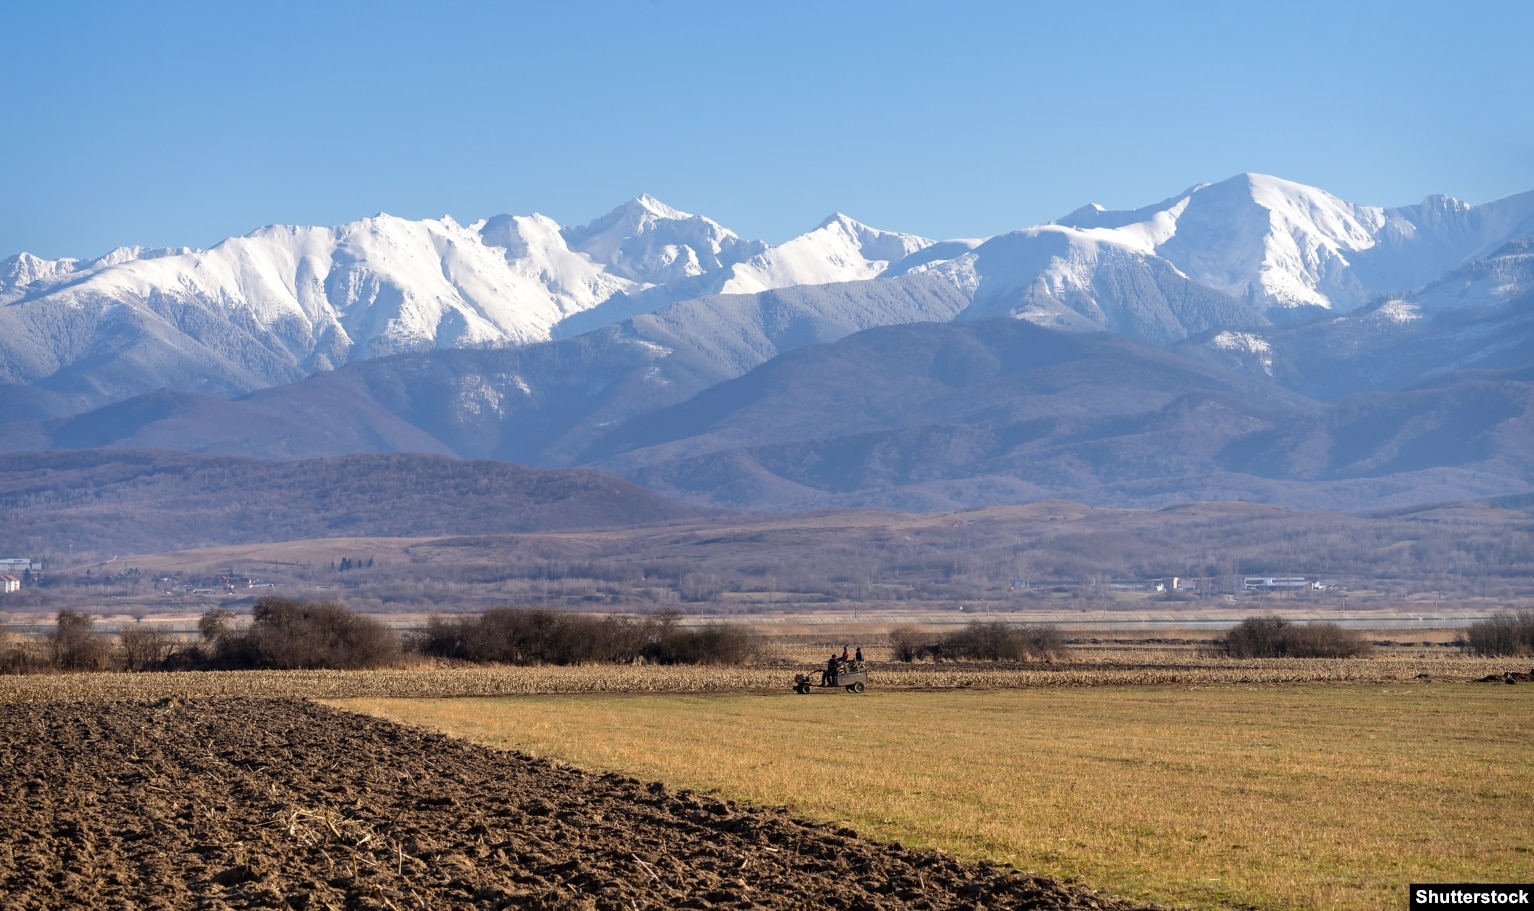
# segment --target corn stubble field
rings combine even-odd
[[[848,908],[1399,907],[1409,881],[1528,880],[1534,872],[1533,684],[1471,683],[1484,676],[1528,673],[1528,659],[1482,659],[1422,652],[1349,660],[1219,660],[1176,649],[1080,649],[1067,659],[1018,667],[878,664],[869,694],[788,694],[789,680],[819,653],[806,648],[806,664],[748,667],[412,668],[382,671],[89,674],[0,677],[0,788],[20,810],[0,834],[0,889],[11,907],[103,906],[218,907]]]

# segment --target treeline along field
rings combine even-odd
[[[535,608],[501,607],[474,616],[430,617],[423,628],[403,634],[336,601],[309,602],[268,596],[255,603],[249,624],[237,627],[234,613],[216,608],[201,616],[197,641],[174,636],[151,624],[137,623],[119,630],[115,640],[93,634],[95,618],[85,611],[60,610],[55,628],[41,637],[15,637],[0,629],[0,674],[60,672],[215,670],[353,670],[401,666],[428,658],[481,664],[538,665],[618,664],[746,664],[764,655],[763,637],[744,624],[720,622],[683,626],[676,612],[662,611],[643,617],[608,614],[600,616]]]

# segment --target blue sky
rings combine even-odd
[[[876,226],[941,237],[986,235],[1048,220],[1090,201],[1128,209],[1250,169],[1311,183],[1355,202],[1398,206],[1440,191],[1478,203],[1534,188],[1534,67],[1528,66],[1534,3],[1184,3],[545,3],[18,3],[7,4],[0,64],[0,255],[95,256],[119,244],[206,246],[269,223],[334,224],[383,211],[406,217],[542,212],[567,225],[585,222],[642,191],[750,236],[780,243],[838,209]]]

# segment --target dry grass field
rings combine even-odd
[[[825,652],[807,645],[796,662],[731,667],[599,665],[559,667],[470,666],[448,667],[425,665],[378,670],[251,671],[0,675],[0,703],[116,699],[141,700],[211,697],[300,698],[403,697],[433,698],[632,693],[787,692],[795,672],[815,669]],[[1200,656],[1194,649],[1130,649],[1114,647],[1074,649],[1068,661],[1017,665],[975,664],[888,664],[875,662],[876,689],[933,691],[962,689],[1085,688],[1123,686],[1220,686],[1325,683],[1395,683],[1419,681],[1467,681],[1511,671],[1528,672],[1530,663],[1526,658],[1475,658],[1428,648],[1366,659],[1225,659]]]
[[[1197,908],[1398,908],[1409,882],[1530,881],[1534,867],[1534,686],[1400,681],[1382,684],[1274,686],[1238,684],[968,691],[871,691],[866,696],[781,694],[556,696],[508,699],[353,699],[336,705],[598,770],[613,770],[850,825],[863,834],[1083,880],[1104,891],[1158,903]]]

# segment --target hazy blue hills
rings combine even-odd
[[[334,458],[279,461],[158,451],[98,450],[0,455],[0,511],[8,517],[0,531],[0,551],[36,555],[69,545],[80,551],[144,553],[205,546],[326,537],[469,535],[625,527],[697,516],[697,511],[668,501],[630,483],[596,472],[576,469],[541,471],[501,462],[411,454],[356,454]]]

